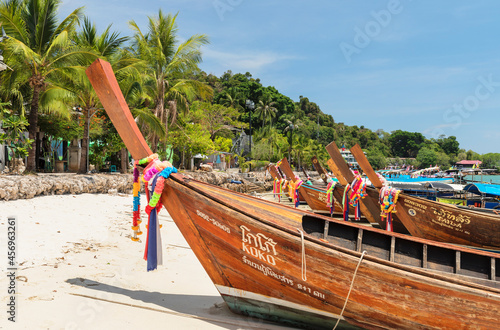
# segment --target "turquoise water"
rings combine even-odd
[[[385,176],[387,177],[385,177],[387,181],[408,182],[412,182],[433,181],[439,181],[448,182],[453,179],[451,178],[433,178],[423,177],[413,178],[409,175],[403,174],[405,175],[401,175],[393,176],[392,178]]]
[[[474,180],[474,181],[479,182],[481,181],[487,183],[500,184],[500,175],[486,175],[480,176],[482,175],[477,175],[471,176],[473,175],[468,175],[464,177],[468,182]]]

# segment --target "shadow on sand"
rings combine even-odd
[[[246,329],[291,329],[277,324],[267,322],[263,320],[247,316],[236,314],[231,312],[220,296],[208,296],[154,292],[141,290],[131,290],[83,278],[72,278],[65,281],[70,284],[83,287],[89,289],[98,291],[98,294],[72,294],[78,296],[113,303],[165,313],[182,317],[201,319],[207,322],[224,328],[229,330]],[[154,304],[160,307],[158,308],[148,305],[119,301],[112,295],[120,295],[129,297],[137,301],[141,301],[148,304]]]

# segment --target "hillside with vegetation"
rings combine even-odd
[[[196,34],[180,42],[176,20],[177,15],[167,14],[160,9],[156,15],[148,17],[149,25],[143,30],[133,21],[129,22],[131,36],[121,36],[109,26],[100,35],[90,17],[84,16],[83,8],[77,8],[69,16],[58,20],[57,15],[60,0],[9,0],[0,2],[0,23],[8,36],[0,44],[6,67],[0,74],[0,118],[4,132],[0,137],[0,143],[6,144],[14,157],[27,157],[27,171],[43,170],[36,159],[53,157],[55,144],[81,139],[82,154],[79,172],[88,172],[87,163],[100,167],[109,162],[125,169],[128,163],[126,149],[103,109],[85,74],[85,69],[98,57],[110,62],[128,104],[151,148],[165,158],[172,159],[177,166],[187,168],[192,156],[198,154],[235,153],[232,142],[244,133],[253,137],[251,153],[247,150],[237,155],[251,160],[253,166],[275,162],[286,156],[298,168],[311,166],[310,158],[315,155],[325,163],[328,157],[324,147],[332,141],[349,148],[358,143],[365,151],[374,168],[383,168],[388,165],[413,165],[417,167],[436,165],[447,167],[463,159],[483,161],[483,168],[500,167],[500,154],[478,154],[471,150],[463,150],[454,136],[442,136],[437,139],[427,139],[421,133],[398,130],[389,133],[381,129],[373,131],[360,122],[360,126],[350,126],[335,121],[334,115],[324,113],[316,103],[303,96],[294,101],[272,86],[265,86],[250,73],[234,73],[229,69],[220,77],[204,72],[198,67],[202,60],[201,46],[209,43],[208,35]],[[247,105],[253,102],[253,110]],[[36,132],[44,132],[43,138]]]

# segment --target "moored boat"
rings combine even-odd
[[[500,258],[498,254],[474,250],[388,232],[307,212],[189,179],[179,174],[172,174],[165,182],[161,200],[227,304],[235,312],[298,326],[316,329],[332,329],[339,320],[346,327],[415,329],[420,328],[468,328],[489,329],[497,327],[500,310]],[[139,131],[124,101],[109,64],[98,59],[86,72],[102,103],[135,160],[150,156],[151,151]]]
[[[462,208],[455,205],[437,202],[422,198],[412,196],[400,193],[396,206],[398,210],[394,215],[395,219],[400,221],[413,236],[444,242],[467,245],[483,248],[492,249],[500,249],[500,215],[475,211],[474,209]],[[382,183],[379,179],[358,145],[350,149],[358,161],[361,168],[370,179],[376,189],[366,189],[372,200],[379,200],[378,189],[382,188]]]

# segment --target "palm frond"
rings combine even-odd
[[[165,138],[166,134],[166,130],[164,125],[162,123],[149,109],[145,108],[141,109],[136,108],[131,110],[132,114],[140,124],[144,124],[148,126],[150,130],[154,132],[161,138]]]

